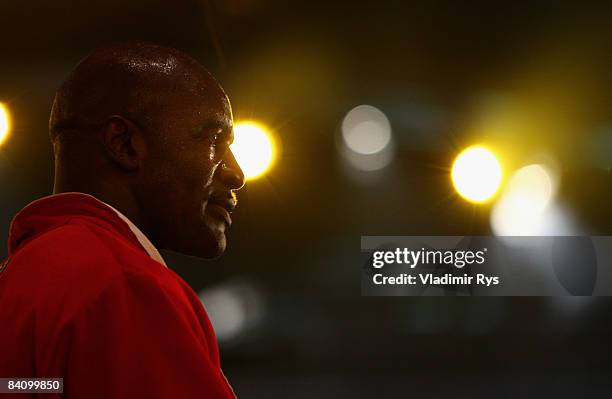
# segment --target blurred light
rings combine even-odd
[[[356,169],[363,171],[373,171],[381,169],[387,166],[391,161],[393,157],[393,143],[390,124],[388,119],[382,111],[370,105],[360,105],[350,110],[343,119],[341,126],[341,141],[339,144],[339,151],[349,165]]]
[[[237,122],[234,126],[234,141],[230,148],[243,171],[247,180],[254,179],[264,174],[270,167],[274,161],[275,153],[275,148],[271,133],[266,127],[259,123],[251,121]]]
[[[391,127],[387,118],[383,112],[373,106],[365,105],[360,105],[349,111],[343,120],[342,125],[342,136],[345,143],[348,148],[356,153],[366,155],[380,152],[391,142]]]
[[[474,146],[468,148],[459,154],[453,164],[451,174],[452,181],[455,188],[460,195],[469,201],[478,203],[486,201],[495,195],[500,185],[502,177],[502,172],[500,164],[493,153],[481,146]]]
[[[345,147],[340,149],[340,152],[344,159],[351,167],[360,171],[370,172],[380,170],[386,167],[393,160],[394,148],[392,145],[387,145],[383,151],[377,153],[365,155],[356,153]]]
[[[506,186],[501,196],[494,206],[491,216],[491,225],[495,235],[506,236],[522,236],[545,235],[558,224],[553,220],[557,217],[554,209],[548,209],[556,192],[556,180],[554,174],[543,165],[534,164],[522,168],[515,172]]]
[[[226,342],[234,340],[244,333],[258,324],[261,319],[263,311],[263,303],[261,294],[253,285],[245,282],[231,282],[223,285],[202,290],[199,295],[201,301],[205,307],[216,334],[220,342]]]
[[[8,110],[6,106],[2,103],[0,103],[0,146],[5,141],[8,136],[8,135],[10,128],[10,120]]]

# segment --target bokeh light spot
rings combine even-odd
[[[10,119],[7,107],[4,104],[0,103],[0,145],[2,145],[8,136],[10,128]]]
[[[485,148],[480,146],[474,146],[468,148],[461,152],[454,162],[451,171],[451,176],[454,187],[461,196],[469,201],[479,203],[484,202],[493,197],[498,190],[502,179],[502,171],[501,166],[494,154]]]
[[[247,180],[255,179],[263,175],[270,167],[274,161],[275,151],[274,141],[268,128],[259,123],[251,121],[243,121],[235,123],[234,128],[234,141],[230,148],[243,171]]]
[[[491,216],[491,225],[495,235],[506,236],[525,236],[542,235],[549,231],[548,225],[551,225],[551,213],[546,210],[553,199],[555,192],[555,182],[552,174],[544,165],[534,164],[518,169],[512,176],[494,207]]]
[[[346,115],[342,123],[342,137],[347,147],[351,150],[358,154],[367,155],[378,153],[387,147],[391,140],[391,126],[385,114],[377,108],[369,105],[360,105],[350,110]]]

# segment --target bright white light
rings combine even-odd
[[[478,203],[483,202],[491,198],[497,191],[500,185],[502,177],[502,172],[500,164],[494,155],[488,150],[483,147],[478,146],[474,146],[463,151],[456,159],[453,164],[451,174],[452,181],[456,190],[461,196],[470,201]]]
[[[10,120],[7,108],[4,104],[0,103],[0,145],[4,142],[8,135],[10,128]]]
[[[229,290],[217,289],[206,293],[202,299],[215,330],[216,334],[220,340],[234,337],[242,330],[246,323],[246,317],[245,310],[238,296]]]
[[[365,155],[375,154],[380,152],[388,146],[391,140],[391,127],[389,121],[383,112],[373,106],[365,105],[360,105],[349,111],[344,118],[342,124],[342,137],[346,146],[352,151],[358,154]]]
[[[205,289],[199,295],[201,300],[205,307],[218,339],[223,342],[230,341],[238,337],[249,329],[255,326],[261,319],[263,310],[261,293],[253,286],[244,282],[233,282],[216,287]]]
[[[248,121],[244,122],[237,122],[234,126],[234,141],[230,148],[243,172],[247,180],[256,178],[264,174],[273,163],[275,148],[268,129],[259,123]]]
[[[549,204],[553,194],[553,181],[551,176],[544,166],[536,164],[521,168],[515,172],[506,187],[507,195],[513,198],[517,203],[534,208],[536,210],[543,210]]]
[[[556,223],[555,221],[557,212],[549,207],[554,196],[556,186],[553,175],[544,165],[534,164],[522,168],[515,172],[494,207],[491,216],[491,225],[495,235],[506,236],[530,236],[547,234]]]
[[[376,171],[384,168],[393,160],[394,148],[390,124],[383,112],[373,106],[365,105],[360,105],[349,111],[344,118],[341,125],[341,133],[338,142],[338,150],[348,165],[359,171]]]

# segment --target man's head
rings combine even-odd
[[[226,231],[231,223],[229,215],[236,205],[235,191],[244,185],[244,176],[229,147],[233,137],[233,124],[230,103],[222,88],[204,67],[187,55],[177,50],[148,44],[137,43],[116,45],[98,49],[81,61],[57,92],[50,118],[50,135],[54,149],[56,166],[55,191],[83,191],[97,196],[115,206],[133,220],[157,246],[200,257],[216,257],[223,253],[226,245]]]

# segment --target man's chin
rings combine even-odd
[[[210,231],[210,232],[204,240],[200,241],[194,249],[196,253],[193,255],[203,258],[210,259],[214,259],[220,257],[225,252],[227,244],[227,240],[224,231],[218,230]]]
[[[226,240],[224,234],[223,237],[217,241],[217,245],[204,251],[201,257],[208,259],[214,259],[218,258],[223,255],[226,249]]]

